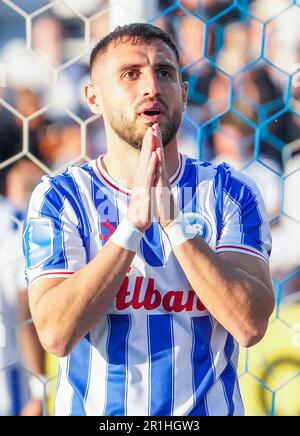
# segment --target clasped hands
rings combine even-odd
[[[132,194],[128,209],[127,217],[142,233],[152,225],[154,215],[163,228],[169,225],[176,217],[178,213],[178,209],[173,195],[171,189],[167,172],[160,128],[158,124],[154,124],[153,126],[148,128],[144,136],[139,162],[132,191]]]

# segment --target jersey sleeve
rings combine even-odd
[[[226,174],[222,186],[222,207],[220,207],[222,219],[222,223],[216,247],[216,252],[234,251],[258,257],[269,263],[269,259],[271,252],[271,234],[264,203],[259,189],[253,180],[249,176],[233,171],[231,168]]]
[[[48,177],[44,177],[41,182],[34,190],[29,203],[25,220],[23,238],[23,249],[26,263],[25,272],[28,288],[34,280],[45,278],[66,277],[80,269],[86,264],[86,252],[80,232],[80,224],[72,206],[72,202],[59,187],[55,180]]]

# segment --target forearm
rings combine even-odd
[[[39,374],[44,374],[44,364],[45,352],[41,345],[35,328],[32,322],[29,324],[22,327],[20,331],[20,345],[22,356],[27,367],[32,373]]]
[[[149,127],[144,137],[138,165],[134,179],[134,186],[128,207],[127,213],[109,240],[89,264],[65,280],[57,279],[44,279],[47,283],[38,287],[38,283],[33,283],[33,287],[30,306],[32,310],[34,322],[43,345],[47,350],[57,355],[66,355],[74,346],[79,339],[88,333],[95,324],[100,321],[112,304],[139,247],[142,234],[152,225],[153,209],[151,202],[151,190],[156,176],[157,156],[154,150],[154,141],[152,129]],[[69,218],[65,217],[67,223]]]
[[[174,253],[195,292],[212,316],[241,343],[246,346],[257,339],[266,328],[268,320],[273,308],[273,296],[270,290],[258,279],[227,261],[213,251],[201,237],[196,237],[174,248]]]
[[[51,289],[41,295],[35,306],[34,312],[36,315],[34,319],[40,337],[46,349],[54,354],[65,355],[70,351],[79,339],[88,333],[95,324],[99,322],[111,304],[123,281],[127,271],[136,253],[124,249],[108,241],[93,260],[80,270]]]

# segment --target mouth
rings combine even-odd
[[[161,110],[156,109],[152,109],[150,110],[146,110],[143,112],[139,114],[139,117],[148,122],[152,122],[154,123],[160,121],[164,115],[164,112]]]
[[[138,115],[144,122],[148,124],[152,124],[157,123],[162,120],[162,119],[165,114],[164,106],[162,102],[156,101],[148,101],[141,107],[140,108]]]

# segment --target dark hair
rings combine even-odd
[[[155,38],[162,40],[165,44],[169,46],[174,53],[179,65],[179,54],[176,46],[173,40],[170,35],[159,28],[153,25],[145,23],[133,23],[128,25],[120,26],[116,27],[115,30],[108,34],[98,42],[91,52],[90,61],[90,73],[92,73],[92,69],[96,59],[99,55],[107,51],[109,45],[113,42],[117,45],[118,42],[123,42],[132,41],[132,44],[137,44],[141,42],[148,42]]]

